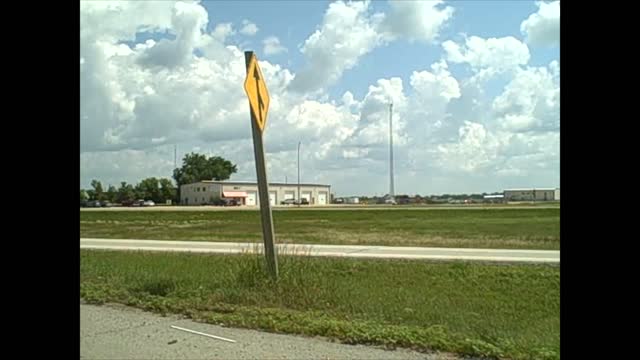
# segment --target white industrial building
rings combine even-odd
[[[504,202],[504,194],[495,194],[491,195],[485,195],[483,196],[483,200],[486,202],[493,202],[491,203],[500,202]]]
[[[510,189],[504,190],[504,199],[507,201],[560,201],[560,189],[552,188],[531,188],[529,189]]]
[[[204,181],[183,185],[180,188],[181,205],[200,205],[211,204],[220,199],[236,199],[241,205],[254,206],[259,206],[258,185],[254,182],[232,181]],[[284,183],[271,183],[269,186],[269,198],[271,205],[278,205],[283,201],[288,199],[299,200],[299,198],[307,200],[310,205],[325,205],[330,203],[330,185],[314,184],[299,184],[300,196],[298,196],[298,184]]]

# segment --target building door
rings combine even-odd
[[[250,206],[254,206],[257,205],[257,199],[256,201],[257,195],[256,197],[257,193],[255,192],[247,192],[246,205]]]
[[[277,193],[275,192],[270,191],[269,194],[269,199],[270,205],[275,206],[277,203]]]
[[[301,198],[307,200],[310,205],[311,203],[311,192],[302,192],[301,194]]]
[[[325,205],[327,203],[326,198],[326,193],[322,192],[321,191],[318,195],[318,204],[321,205]]]
[[[295,192],[291,191],[286,191],[284,195],[284,198],[285,200],[290,199],[295,199]]]

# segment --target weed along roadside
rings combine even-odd
[[[422,351],[443,351],[466,355],[518,359],[559,359],[559,267],[547,265],[498,265],[460,262],[450,263],[432,263],[420,261],[335,259],[279,255],[280,278],[275,282],[265,271],[264,258],[254,255],[209,255],[81,250],[81,298],[90,303],[116,302],[163,314],[181,314],[202,322],[286,333],[328,337],[349,344],[365,344],[412,348]]]

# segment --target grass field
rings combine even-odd
[[[559,336],[560,270],[558,266],[536,265],[497,265],[470,263],[434,263],[415,261],[356,260],[280,256],[281,277],[277,284],[264,277],[261,257],[249,255],[195,255],[167,253],[114,252],[81,250],[81,298],[92,303],[117,302],[161,313],[183,314],[200,321],[279,332],[331,337],[344,342],[406,347],[423,351],[434,350],[470,355],[516,359],[559,359]]]
[[[558,250],[560,246],[560,208],[495,209],[447,209],[423,210],[396,209],[358,210],[278,210],[273,213],[277,241],[282,243],[384,245],[532,249]],[[247,210],[225,211],[80,211],[80,237],[171,240],[260,242],[262,237],[259,212]]]

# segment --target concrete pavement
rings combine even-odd
[[[93,306],[80,304],[80,359],[403,359],[452,360],[460,358],[450,354],[426,354],[408,350],[399,350],[389,351],[378,348],[358,345],[348,345],[329,342],[323,339],[269,333],[252,330],[228,328],[220,326],[200,323],[174,316],[163,317],[120,305]],[[171,328],[172,325],[234,340],[235,344]]]
[[[443,260],[456,260],[502,262],[533,263],[560,263],[560,251],[548,250],[477,249],[459,248],[400,247],[384,246],[311,245],[303,244],[278,244],[278,254],[287,254],[338,257],[363,258]],[[170,252],[221,253],[247,253],[262,252],[263,244],[249,243],[214,242],[173,241],[118,239],[96,239],[80,238],[80,249],[102,249],[132,251],[136,250]]]

